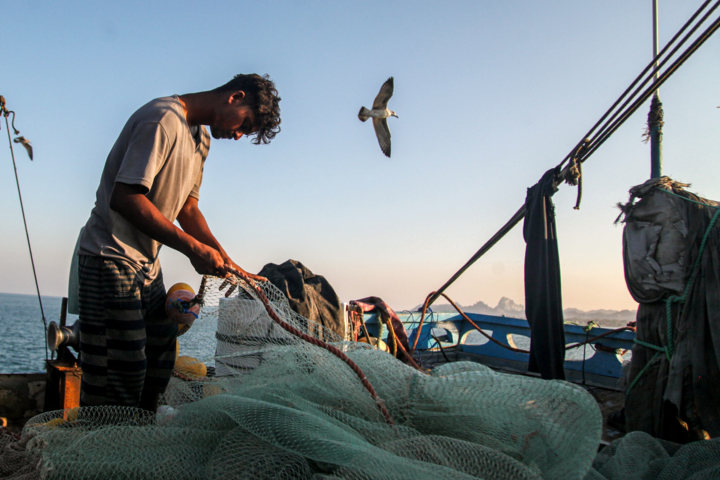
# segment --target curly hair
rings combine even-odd
[[[280,98],[274,83],[267,74],[261,76],[257,74],[238,74],[231,81],[213,90],[219,92],[243,90],[246,94],[245,103],[251,107],[255,116],[255,125],[260,128],[252,142],[256,144],[268,144],[280,131],[280,125],[281,121],[279,104]]]

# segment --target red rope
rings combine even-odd
[[[387,322],[388,330],[392,329],[392,334],[395,335],[396,341],[395,340],[396,352],[396,356],[398,348],[401,353],[405,356],[411,366],[420,371],[424,373],[422,369],[407,351],[399,340],[397,340],[397,335],[391,318],[388,318]],[[378,310],[378,315],[379,321],[383,321],[379,311]]]
[[[417,331],[413,345],[410,351],[410,355],[413,355],[415,351],[419,338],[419,337],[426,313],[430,299],[437,292],[431,292],[426,298],[422,310],[421,319]]]
[[[467,321],[477,330],[489,340],[493,342],[502,347],[517,353],[523,353],[527,354],[531,353],[527,350],[520,349],[506,345],[489,335],[481,328],[472,321],[445,293],[440,294],[454,307],[463,318]]]
[[[358,365],[337,348],[322,341],[305,334],[280,319],[270,305],[268,300],[264,293],[250,277],[245,274],[234,269],[230,268],[229,271],[252,287],[261,300],[269,316],[281,327],[290,333],[314,345],[327,350],[347,364],[356,374],[365,388],[370,394],[378,406],[382,414],[385,418],[388,424],[395,425],[383,402],[377,394],[369,381]],[[227,284],[223,281],[223,285]]]

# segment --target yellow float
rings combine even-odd
[[[369,343],[373,346],[376,346],[377,348],[386,352],[390,352],[390,350],[387,344],[382,340],[380,340],[374,337],[370,337],[371,342]],[[367,338],[363,337],[358,340],[359,343],[366,343],[367,345],[368,341]]]
[[[56,418],[54,419],[49,421],[43,424],[43,426],[50,430],[54,429],[66,423],[66,420],[63,418]]]
[[[207,375],[207,368],[204,363],[192,357],[186,356],[179,356],[176,360],[173,374],[184,380],[193,381],[200,381],[205,379]]]
[[[80,407],[76,407],[66,411],[65,417],[68,422],[73,422],[77,420],[78,418]]]

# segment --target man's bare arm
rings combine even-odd
[[[211,232],[203,215],[199,208],[197,199],[193,197],[188,197],[184,205],[178,215],[177,219],[184,232],[190,235],[196,240],[217,250],[223,258],[226,264],[246,274],[253,279],[266,282],[266,278],[251,274],[247,272],[237,265],[229,256]]]
[[[116,182],[110,199],[110,208],[119,214],[140,231],[151,238],[180,252],[187,256],[198,273],[224,276],[226,272],[224,266],[226,262],[221,253],[216,249],[188,234],[171,223],[145,196],[146,189],[141,185],[135,185]]]

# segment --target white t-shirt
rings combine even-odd
[[[113,258],[129,263],[142,271],[148,283],[156,277],[160,269],[158,255],[161,244],[142,233],[109,206],[111,196],[115,182],[144,186],[147,190],[146,196],[161,213],[171,222],[175,221],[188,196],[199,198],[204,163],[209,151],[210,137],[204,126],[189,127],[182,107],[177,96],[155,99],[138,109],[128,120],[108,156],[96,196],[96,202],[79,240],[78,254]]]

